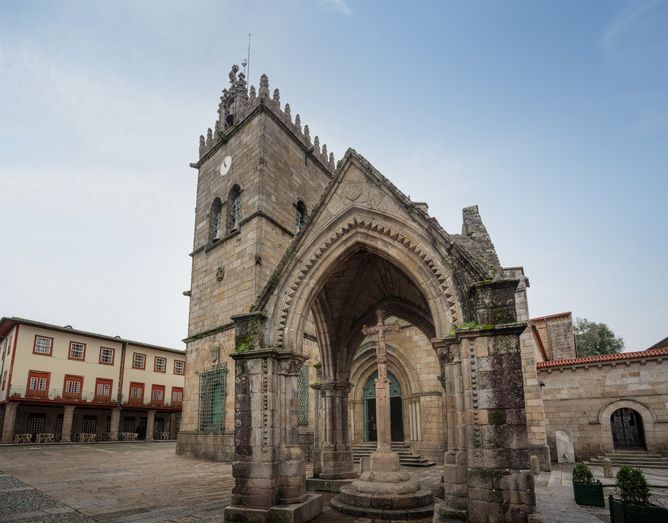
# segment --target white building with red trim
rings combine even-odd
[[[79,439],[114,440],[125,437],[151,440],[155,438],[175,439],[180,420],[185,368],[185,351],[138,342],[115,336],[110,336],[14,317],[0,319],[0,417],[2,424],[2,442],[27,441],[70,441]]]

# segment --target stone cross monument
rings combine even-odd
[[[366,336],[377,335],[376,349],[378,370],[378,377],[376,381],[377,449],[370,457],[370,470],[362,473],[359,479],[341,488],[338,495],[331,502],[334,507],[340,511],[351,515],[387,519],[416,519],[431,515],[434,509],[432,491],[421,487],[418,480],[400,468],[400,459],[398,453],[392,451],[391,444],[389,381],[387,375],[387,360],[385,340],[385,333],[397,332],[399,328],[396,324],[385,325],[384,310],[376,310],[377,324],[371,327],[364,326],[362,331]]]
[[[376,311],[377,322],[375,326],[369,327],[364,325],[362,331],[365,336],[377,335],[376,351],[378,370],[378,378],[375,383],[376,393],[377,439],[377,452],[382,453],[391,453],[391,441],[389,385],[389,381],[387,375],[387,358],[385,340],[385,334],[390,333],[399,332],[399,327],[395,324],[385,325],[384,311],[381,308]]]

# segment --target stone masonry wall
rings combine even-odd
[[[538,456],[542,469],[549,470],[550,464],[550,457],[547,452],[547,436],[545,424],[545,414],[541,390],[536,369],[536,360],[537,350],[531,329],[528,326],[520,336],[520,348],[521,352],[527,426],[529,444],[535,449],[534,454]],[[527,295],[528,280],[524,275],[523,268],[514,268],[504,269],[506,277],[517,278],[520,282],[515,293],[517,321],[522,322],[529,322],[529,313]]]
[[[275,118],[266,111],[259,111],[242,122],[237,130],[228,134],[224,143],[214,150],[207,148],[207,156],[199,168],[192,267],[189,330],[182,425],[181,450],[220,459],[233,456],[233,389],[234,363],[229,355],[235,350],[231,316],[248,311],[273,272],[296,233],[296,203],[300,199],[305,203],[308,217],[330,180],[329,164],[324,168],[320,156],[316,157],[306,150],[303,139],[286,124],[286,117],[273,102],[271,106],[279,116]],[[220,352],[220,362],[229,364],[226,402],[225,435],[198,435],[199,371],[212,365],[212,351]],[[216,197],[222,201],[223,227],[228,213],[228,195],[235,184],[241,188],[240,225],[237,232],[224,231],[220,240],[212,242],[210,209]],[[223,177],[219,171],[222,159],[231,156],[231,168]],[[314,380],[315,369],[310,368],[310,381]]]
[[[615,409],[623,407],[633,408],[642,415],[648,451],[654,452],[668,452],[668,385],[666,363],[656,359],[644,361],[638,360],[599,365],[554,367],[547,369],[539,369],[538,378],[544,383],[543,398],[547,421],[548,440],[553,458],[556,459],[555,430],[563,430],[573,439],[576,461],[592,458],[613,451],[613,443],[610,416]]]

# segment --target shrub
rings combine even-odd
[[[594,478],[593,474],[588,466],[583,463],[579,463],[574,466],[572,473],[573,482],[577,483],[581,483],[590,484],[594,483]]]
[[[642,470],[626,465],[622,465],[616,477],[617,490],[623,501],[630,503],[648,503],[650,495],[648,485]]]

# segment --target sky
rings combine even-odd
[[[461,232],[461,208],[477,204],[505,267],[522,266],[530,279],[529,306],[532,317],[572,310],[574,316],[608,324],[626,343],[626,350],[643,350],[668,335],[668,285],[662,273],[668,257],[668,1],[404,1],[310,0],[262,1],[0,1],[0,316],[18,316],[182,349],[187,332],[188,300],[181,292],[189,290],[197,172],[187,166],[198,157],[198,137],[214,124],[220,93],[227,86],[230,67],[245,58],[251,32],[250,83],[257,85],[263,72],[282,97],[338,159],[352,146],[415,201],[428,201],[429,211],[451,233]]]

